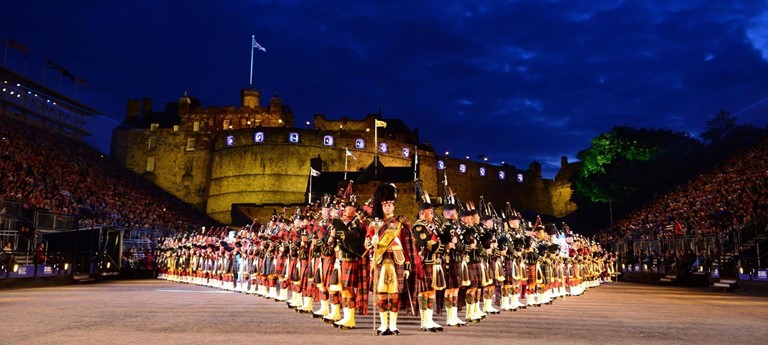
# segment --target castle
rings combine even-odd
[[[315,115],[314,124],[296,125],[293,113],[276,94],[265,107],[261,105],[259,90],[242,89],[240,107],[202,107],[196,98],[184,95],[161,111],[153,111],[152,99],[128,100],[126,120],[113,131],[111,157],[131,170],[143,175],[168,192],[206,212],[211,217],[225,224],[241,222],[251,217],[263,217],[284,206],[304,205],[344,186],[344,176],[355,181],[354,191],[363,202],[371,195],[378,179],[394,182],[399,190],[398,213],[414,215],[414,178],[420,179],[425,190],[439,201],[446,177],[451,190],[463,200],[478,201],[481,196],[501,211],[506,202],[519,211],[526,210],[562,217],[576,210],[576,205],[569,200],[572,192],[569,179],[575,168],[563,157],[560,171],[554,180],[542,179],[540,163],[533,161],[526,170],[505,164],[501,166],[438,155],[428,143],[420,141],[418,130],[410,130],[402,120],[381,118],[381,114],[371,114],[360,120],[347,119],[329,120],[322,115]],[[311,169],[321,173],[316,178],[310,175]]]

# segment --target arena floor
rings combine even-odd
[[[441,333],[425,333],[418,330],[419,320],[413,316],[401,316],[399,327],[402,332],[401,336],[373,337],[372,316],[358,317],[358,329],[342,331],[309,316],[288,310],[285,305],[254,296],[220,291],[209,288],[163,281],[141,280],[137,281],[120,281],[88,285],[10,290],[0,291],[0,344],[243,344],[247,343],[270,344],[348,344],[417,342],[421,344],[762,344],[768,343],[768,298],[683,288],[616,283],[589,290],[585,295],[556,301],[553,305],[490,316],[483,322],[460,328],[447,328]],[[444,325],[444,316],[437,316],[436,321]]]

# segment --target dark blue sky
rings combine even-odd
[[[262,103],[277,91],[295,113],[297,125],[311,119],[315,113],[360,118],[381,108],[385,117],[402,118],[439,152],[449,150],[453,156],[486,154],[492,162],[505,161],[525,169],[533,159],[542,163],[545,177],[553,177],[564,154],[573,160],[577,152],[590,146],[590,139],[618,125],[675,129],[697,135],[710,117],[722,108],[738,116],[740,123],[767,124],[768,70],[768,6],[762,1],[711,1],[711,5],[691,5],[692,1],[625,1],[436,1],[425,4],[415,1],[388,1],[378,4],[344,1],[2,1],[0,5],[0,39],[9,37],[29,47],[29,76],[41,81],[46,57],[91,83],[89,88],[78,87],[77,98],[106,114],[92,122],[93,136],[86,141],[108,153],[111,129],[124,118],[127,98],[152,97],[157,110],[187,91],[207,106],[239,105],[239,90],[248,85],[251,34],[268,52],[257,52],[254,61],[254,86],[262,91]],[[8,68],[23,71],[23,55],[10,50]],[[49,69],[47,85],[59,87],[55,72]],[[73,96],[75,86],[66,80],[62,92]]]

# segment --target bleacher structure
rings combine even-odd
[[[0,201],[0,242],[5,243],[10,242],[15,250],[12,255],[4,254],[0,264],[0,281],[12,278],[69,276],[80,271],[86,272],[83,280],[89,279],[92,272],[88,267],[77,267],[78,257],[65,257],[50,248],[49,234],[72,231],[72,216],[47,212],[23,213],[18,200],[6,199]],[[0,67],[0,120],[5,121],[20,121],[26,125],[40,127],[47,131],[80,140],[91,133],[87,128],[87,117],[99,115],[99,111],[26,76],[4,67]],[[46,264],[35,265],[34,250],[40,242],[46,246]],[[30,229],[30,233],[19,233],[21,228]]]

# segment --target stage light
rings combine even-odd
[[[69,266],[68,262],[67,264],[66,262],[64,265],[64,271],[67,271]]]

